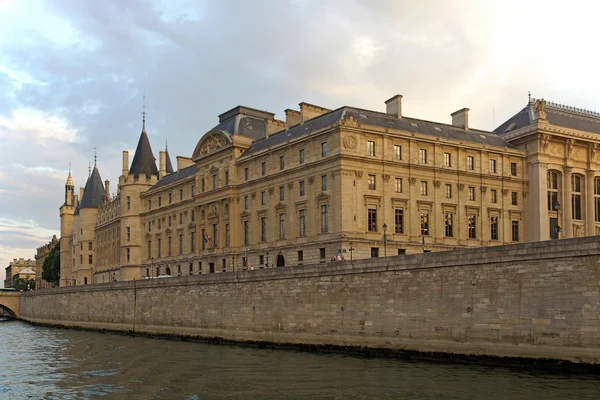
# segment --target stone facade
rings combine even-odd
[[[55,234],[50,242],[36,249],[35,261],[36,265],[35,272],[36,273],[35,284],[36,289],[48,288],[53,286],[50,283],[42,279],[42,271],[43,265],[46,259],[50,252],[59,242]]]
[[[20,278],[35,279],[35,272],[36,264],[34,260],[21,258],[19,259],[14,259],[13,262],[10,262],[8,267],[5,268],[5,275],[4,288],[12,288],[14,280]],[[28,270],[32,271],[21,276],[19,276],[19,273],[24,270]]]
[[[22,293],[20,305],[21,318],[34,322],[141,333],[210,338],[218,337],[238,341],[349,346],[497,356],[557,359],[598,364],[600,360],[600,299],[598,290],[600,271],[600,242],[595,237],[542,242],[380,258],[292,267],[127,282]]]

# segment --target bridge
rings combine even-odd
[[[0,289],[0,308],[1,308],[8,313],[10,317],[15,318],[20,318],[20,292],[12,290]]]

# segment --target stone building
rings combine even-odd
[[[8,267],[5,268],[5,275],[4,288],[13,288],[13,283],[16,279],[20,278],[35,279],[35,271],[36,265],[34,260],[20,258],[18,259],[14,259],[13,262],[10,262]],[[22,271],[23,275],[19,275]]]
[[[599,150],[600,136],[600,113],[590,111],[535,99],[530,99],[525,107],[495,130],[499,136],[526,151],[527,174],[529,182],[529,194],[525,210],[528,240],[534,241],[545,240],[552,238],[569,238],[596,235],[600,234],[600,154]]]
[[[46,281],[42,280],[42,268],[45,261],[50,252],[59,242],[55,234],[53,236],[50,242],[44,245],[37,248],[35,257],[35,274],[36,276],[35,281],[35,285],[36,289],[46,288],[51,287],[51,284]]]
[[[345,106],[332,110],[302,102],[297,110],[285,109],[285,121],[277,120],[274,114],[240,105],[220,115],[218,124],[201,136],[190,158],[177,156],[176,171],[172,167],[168,151],[160,152],[158,169],[145,128],[145,114],[140,139],[130,167],[128,152],[123,152],[123,165],[116,196],[110,197],[108,180],[104,186],[96,166],[78,200],[69,174],[65,191],[65,203],[61,208],[61,285],[110,282],[168,275],[185,275],[330,262],[334,260],[351,259],[548,239],[555,212],[546,209],[546,202],[560,198],[563,205],[558,214],[566,237],[595,234],[600,191],[586,186],[594,169],[596,121],[600,117],[532,100],[524,110],[492,132],[470,128],[467,107],[451,114],[451,124],[414,119],[402,114],[402,96],[397,95],[386,101],[386,113]],[[568,196],[561,188],[570,181]]]

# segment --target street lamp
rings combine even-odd
[[[154,259],[155,258],[151,257],[151,268],[150,272],[151,270],[151,275],[154,275],[153,261]]]
[[[387,229],[388,227],[386,223],[383,224],[383,228],[384,236],[383,234],[384,250],[384,257],[387,257]]]
[[[555,231],[556,239],[559,239],[559,234],[561,231],[561,229],[559,223],[559,211],[560,203],[557,199],[554,203],[554,207],[556,211],[556,224]]]
[[[353,242],[351,240],[349,243],[350,248],[349,249],[351,258],[351,262],[353,259],[353,250],[354,250],[353,246]]]

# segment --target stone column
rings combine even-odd
[[[572,209],[571,185],[572,167],[565,167],[563,177],[563,202],[561,207],[562,211],[563,219],[562,225],[563,235],[564,238],[573,238]]]
[[[586,235],[591,236],[595,235],[595,218],[594,195],[594,178],[595,178],[593,170],[588,170],[586,174],[586,197],[585,195],[586,213],[585,217]]]

